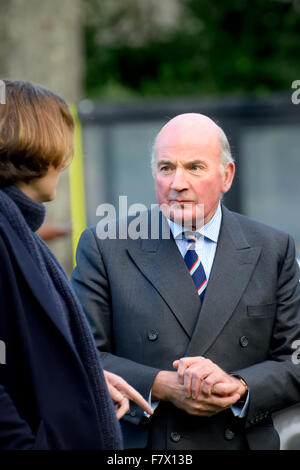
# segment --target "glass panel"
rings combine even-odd
[[[151,155],[152,147],[155,137],[164,123],[160,122],[147,122],[145,123],[139,123],[121,124],[117,125],[112,129],[113,157],[114,184],[115,194],[115,202],[118,203],[119,194],[128,196],[128,205],[139,203],[145,204],[149,209],[151,204],[156,203],[154,184],[151,169]]]
[[[267,224],[280,229],[291,234],[295,240],[297,256],[300,257],[300,219],[299,215],[300,195],[300,130],[298,125],[287,126],[255,127],[245,128],[241,137],[240,158],[240,164],[236,174],[241,177],[241,188],[243,212],[250,217]]]
[[[96,211],[97,206],[106,201],[107,185],[105,171],[105,162],[104,155],[102,150],[103,146],[103,129],[96,124],[91,125],[85,125],[82,130],[83,144],[83,152],[85,191],[87,222],[88,226],[90,226],[97,224]]]

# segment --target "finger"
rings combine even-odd
[[[151,407],[148,402],[144,399],[140,393],[130,385],[121,377],[115,374],[104,371],[107,382],[108,388],[113,387],[121,393],[121,400],[124,395],[137,404],[149,414],[152,415],[153,411]]]
[[[188,367],[188,363],[182,359],[178,361],[178,363],[177,374],[179,383],[184,384],[185,384],[185,372]]]
[[[124,395],[123,398],[121,402],[119,403],[117,408],[116,411],[117,418],[120,419],[124,416],[129,409],[129,401]]]
[[[222,409],[228,408],[235,404],[240,398],[240,395],[236,393],[234,394],[229,396],[223,397],[219,397],[215,395],[211,395],[211,403]]]
[[[173,369],[174,368],[177,370],[178,369],[179,361],[180,360],[175,360],[172,365],[173,365]]]
[[[174,361],[173,365],[176,362],[178,375],[180,379],[180,383],[184,384],[184,376],[185,370],[194,365],[196,365],[200,368],[204,362],[208,360],[200,356],[198,357],[199,356],[195,357],[186,357],[182,358],[178,361]]]
[[[238,388],[238,386],[234,383],[225,383],[221,382],[213,385],[213,387],[212,392],[217,395],[223,396],[230,395],[237,392]]]
[[[123,394],[118,391],[113,385],[109,384],[107,384],[109,393],[113,401],[117,403],[121,402],[123,398]]]
[[[211,395],[212,392],[216,383],[220,380],[220,374],[217,372],[213,372],[204,378],[201,385],[201,392],[208,396]]]
[[[215,391],[216,384],[221,383],[227,383],[226,375],[221,369],[217,368],[217,369],[206,376],[203,381],[201,390],[204,394],[209,395],[216,392]]]
[[[195,372],[192,376],[191,383],[191,395],[193,399],[196,399],[200,392],[201,386],[202,381],[200,376],[196,373]]]
[[[153,411],[151,407],[148,402],[144,399],[140,393],[126,382],[125,381],[125,385],[122,384],[122,391],[126,396],[127,397],[138,405],[149,414],[152,415]]]
[[[116,386],[118,385],[120,389],[124,384],[126,387],[127,382],[121,377],[120,376],[108,371],[104,370],[103,370],[106,381],[108,383],[114,386]]]
[[[190,387],[188,391],[193,399],[196,399],[198,395],[200,392],[202,385],[202,381],[208,374],[207,370],[207,366],[208,364],[206,360],[200,362],[196,364],[196,363],[190,366],[185,372],[185,376],[188,375],[190,376],[190,384],[188,384],[188,381],[185,381],[186,386]]]
[[[192,381],[192,374],[190,370],[188,368],[185,372],[183,379],[183,381],[185,396],[187,398],[191,398],[192,396],[192,391],[191,387]]]

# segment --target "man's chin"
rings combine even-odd
[[[178,204],[174,204],[170,205],[162,204],[160,207],[165,217],[177,224],[183,226],[189,230],[194,230],[197,226],[197,228],[203,226],[203,215],[202,217],[203,212],[201,210],[201,214],[196,216],[195,211],[195,207],[189,210],[182,207]]]

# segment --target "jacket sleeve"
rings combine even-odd
[[[96,342],[97,347],[100,352],[102,364],[105,369],[121,376],[138,391],[147,401],[155,377],[159,370],[125,358],[114,355],[113,337],[112,333],[113,315],[112,301],[110,292],[109,281],[101,253],[94,234],[91,229],[87,229],[82,235],[78,245],[76,257],[77,265],[72,275],[71,281],[73,286],[87,316]],[[135,412],[130,415],[125,415],[124,419],[137,423],[139,422],[143,415],[143,410],[133,403],[130,410]]]
[[[300,299],[299,268],[295,256],[295,249],[293,240],[289,237],[287,243],[286,254],[283,260],[278,279],[277,292],[277,309],[269,351],[269,359],[234,372],[245,380],[250,390],[250,397],[246,423],[246,427],[257,424],[265,419],[273,412],[290,406],[300,401],[300,362],[296,360],[295,347],[299,345],[300,335]]]
[[[0,449],[7,450],[13,450],[31,449],[35,442],[35,437],[32,433],[31,429],[28,424],[20,415],[11,397],[8,393],[3,383],[2,378],[6,367],[10,367],[6,362],[6,356],[4,353],[9,346],[6,342],[6,338],[4,336],[3,325],[5,321],[5,316],[11,314],[9,307],[9,273],[11,269],[7,248],[1,234],[2,230],[0,225],[0,311],[1,315],[0,326],[0,339],[2,342],[2,359],[0,365]]]

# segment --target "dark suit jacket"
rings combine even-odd
[[[95,409],[87,375],[80,359],[66,333],[65,327],[57,313],[56,307],[27,249],[5,218],[0,213],[0,339],[5,345],[6,358],[2,353],[0,368],[0,449],[98,449],[101,441],[95,415]]]
[[[183,259],[173,239],[98,240],[95,229],[89,229],[84,232],[78,246],[77,263],[72,282],[91,322],[105,368],[121,375],[147,398],[154,379],[159,370],[173,370],[172,361],[185,356],[203,356],[209,358],[226,371],[242,376],[250,388],[250,400],[246,419],[234,418],[230,409],[209,418],[194,417],[165,402],[160,403],[150,423],[143,425],[143,412],[134,405],[123,421],[125,447],[144,447],[150,435],[153,448],[184,449],[266,449],[279,448],[279,438],[272,424],[271,413],[300,401],[300,367],[292,362],[292,342],[300,338],[300,302],[299,269],[295,259],[294,243],[288,235],[223,208],[222,224],[213,266],[202,306]],[[162,218],[163,226],[167,222]]]

